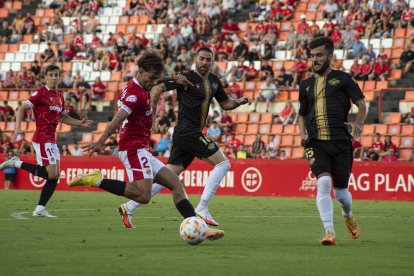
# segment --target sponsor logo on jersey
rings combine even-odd
[[[135,95],[131,95],[127,97],[126,100],[128,102],[136,102],[137,101],[137,97]]]
[[[212,88],[215,92],[218,88],[218,84],[217,83],[213,83],[212,86]]]
[[[340,82],[340,80],[336,78],[329,80],[329,84],[332,86],[337,86]]]
[[[62,110],[62,108],[58,106],[49,106],[49,110],[61,112]]]
[[[152,107],[151,109],[146,111],[146,116],[150,116],[153,112]]]

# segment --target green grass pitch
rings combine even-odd
[[[59,217],[55,219],[32,218],[31,214],[39,196],[39,191],[0,191],[0,275],[348,275],[414,275],[414,202],[354,201],[354,212],[361,225],[361,236],[359,240],[351,240],[346,233],[340,214],[339,206],[335,202],[335,224],[337,235],[337,246],[323,247],[319,242],[323,235],[322,227],[313,199],[215,196],[210,210],[227,234],[224,238],[215,242],[206,241],[196,246],[187,245],[179,236],[178,229],[181,221],[169,195],[159,195],[149,204],[140,208],[135,217],[136,229],[125,229],[116,210],[117,205],[124,202],[123,198],[104,193],[72,192],[56,192],[47,208]],[[198,202],[199,196],[190,196],[194,205]]]

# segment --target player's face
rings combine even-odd
[[[208,74],[213,63],[213,56],[210,52],[204,51],[202,51],[197,54],[195,64],[196,62],[196,68],[199,73],[204,76]]]
[[[158,80],[161,78],[161,73],[147,72],[141,69],[139,71],[139,82],[142,84],[143,88],[149,91],[151,90],[153,86],[157,85]]]
[[[59,70],[54,70],[52,71],[48,71],[45,77],[47,86],[51,88],[56,89],[59,83],[60,78],[60,74]]]
[[[330,66],[331,61],[333,56],[333,54],[329,54],[324,45],[315,48],[311,50],[312,68],[315,73],[319,75],[323,75]]]

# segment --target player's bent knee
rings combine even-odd
[[[215,167],[220,168],[226,171],[229,171],[231,167],[231,165],[229,161],[227,160],[224,161],[216,165]]]

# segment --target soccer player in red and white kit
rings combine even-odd
[[[164,63],[163,57],[154,51],[144,51],[138,59],[139,69],[134,79],[128,82],[120,95],[118,103],[119,109],[113,120],[109,123],[98,141],[83,147],[85,151],[89,151],[89,156],[100,151],[108,137],[120,127],[119,157],[126,169],[129,182],[110,179],[103,179],[101,172],[97,171],[84,175],[79,176],[70,182],[68,186],[89,186],[98,187],[111,193],[131,199],[142,204],[147,204],[151,198],[152,185],[154,181],[168,188],[172,191],[173,200],[177,209],[184,218],[196,216],[195,210],[187,198],[183,185],[176,174],[171,171],[148,151],[154,112],[158,101],[158,97],[152,97],[152,93],[159,96],[159,92],[170,90],[171,85],[177,83],[185,86],[189,84],[188,80],[183,76],[175,76],[158,85],[160,81]],[[214,240],[225,236],[222,230],[207,228],[207,239]]]
[[[60,174],[60,156],[58,147],[57,147],[55,134],[59,121],[66,124],[76,126],[91,126],[93,122],[85,118],[81,120],[74,119],[66,114],[64,107],[64,98],[62,93],[57,90],[60,77],[60,68],[54,65],[48,65],[45,70],[45,75],[46,85],[32,93],[31,97],[18,109],[16,116],[16,128],[12,137],[12,142],[16,142],[17,138],[22,135],[21,126],[25,112],[30,109],[33,109],[36,125],[36,129],[32,141],[33,146],[36,152],[37,165],[21,161],[17,156],[5,162],[0,165],[0,170],[11,167],[21,168],[35,175],[45,179],[46,182],[42,189],[38,204],[33,212],[33,216],[38,217],[55,217],[48,212],[45,207],[47,203],[52,196],[57,185]]]

